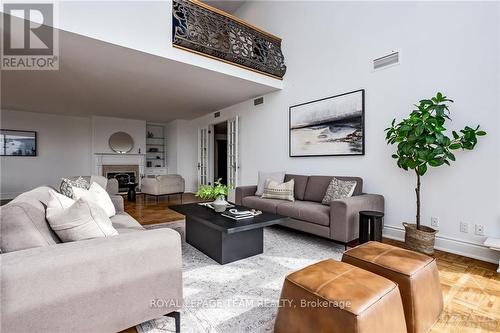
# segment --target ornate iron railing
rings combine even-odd
[[[281,50],[281,39],[252,26],[232,16],[197,1],[183,0],[174,0],[172,9],[173,21],[173,46],[180,48],[224,61],[281,79],[286,71],[283,54]]]

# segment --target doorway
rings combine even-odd
[[[221,123],[215,124],[213,128],[214,132],[214,181],[221,179],[221,183],[228,184],[227,170],[228,168],[228,160],[227,156],[228,151],[227,126],[227,122],[223,122]]]
[[[233,189],[237,187],[239,183],[239,118],[237,116],[226,121],[198,128],[198,161],[197,166],[198,182],[198,186],[213,184],[217,179],[221,179],[221,182]]]

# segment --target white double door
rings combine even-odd
[[[198,129],[198,161],[197,165],[198,175],[198,186],[213,184],[214,180],[213,169],[214,162],[213,158],[214,146],[214,134],[213,125],[204,127]],[[231,119],[227,120],[227,184],[232,188],[238,187],[239,171],[239,144],[238,140],[239,136],[239,126],[238,117],[236,117]]]

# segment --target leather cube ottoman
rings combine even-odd
[[[428,331],[438,319],[443,309],[443,299],[437,266],[434,258],[416,252],[377,242],[371,241],[346,251],[343,256],[342,261],[364,269],[389,279],[398,284],[403,302],[408,333],[423,333]]]
[[[370,272],[342,262],[328,259],[309,266],[291,274],[286,277],[283,285],[278,312],[275,324],[275,333],[298,333],[310,332],[319,333],[323,332],[340,333],[402,333],[406,332],[404,313],[398,287],[394,282]]]

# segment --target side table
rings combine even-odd
[[[375,211],[359,211],[359,245],[368,242],[369,240],[382,242],[382,238],[383,222],[384,213]]]
[[[138,184],[132,182],[127,184],[128,188],[127,196],[127,200],[130,202],[135,202],[136,200],[136,188]]]

